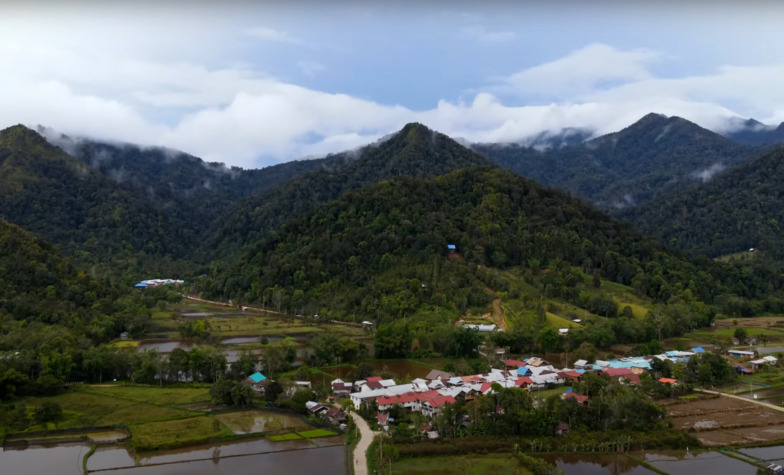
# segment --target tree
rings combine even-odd
[[[747,338],[747,332],[745,328],[741,327],[737,327],[734,331],[734,336],[739,342],[742,346],[744,344]]]
[[[558,332],[554,328],[546,327],[541,329],[537,336],[536,342],[541,346],[543,352],[552,352],[556,351],[559,345],[559,336]]]
[[[587,342],[583,342],[574,350],[573,355],[573,359],[578,360],[582,359],[591,362],[596,360],[598,352],[594,344]]]
[[[270,381],[266,386],[264,392],[265,399],[268,404],[274,404],[277,400],[280,395],[283,394],[283,387],[276,381]]]
[[[35,424],[42,424],[59,420],[62,416],[62,409],[58,404],[51,402],[44,402],[40,407],[36,408],[34,415]]]

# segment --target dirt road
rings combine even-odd
[[[375,434],[370,428],[366,421],[362,417],[352,411],[350,415],[353,419],[361,434],[361,438],[357,446],[354,450],[353,459],[354,475],[368,475],[368,470],[366,453],[373,440]]]

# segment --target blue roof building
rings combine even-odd
[[[456,250],[456,245],[452,244],[448,244],[447,248],[451,251]]]
[[[267,379],[264,375],[259,372],[257,372],[249,376],[249,379],[253,381],[255,383],[259,383]]]

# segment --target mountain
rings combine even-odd
[[[719,175],[709,182],[694,186],[631,211],[625,216],[641,231],[660,238],[670,246],[696,254],[704,254],[713,257],[756,248],[775,259],[784,259],[784,243],[781,226],[784,221],[784,208],[781,204],[784,199],[784,148],[779,147],[747,163]]]
[[[28,322],[36,321],[51,324],[73,325],[84,317],[100,315],[106,309],[100,305],[100,299],[109,295],[105,285],[79,272],[48,243],[16,226],[0,219],[0,304],[0,320],[3,324],[3,335],[10,333],[13,327],[6,319]]]
[[[693,183],[710,179],[715,173],[742,162],[755,152],[755,147],[739,144],[679,117],[667,117],[657,114],[648,114],[637,122],[620,131],[592,139],[582,143],[558,148],[538,149],[518,145],[496,144],[477,144],[472,148],[503,168],[511,170],[545,184],[559,188],[591,201],[605,211],[615,213],[624,208],[637,206]]]
[[[421,124],[411,123],[395,134],[380,142],[360,149],[326,157],[321,167],[296,177],[282,186],[250,197],[238,206],[230,215],[216,223],[215,230],[202,248],[205,254],[223,256],[230,255],[249,243],[254,243],[286,222],[315,209],[319,205],[338,198],[348,191],[398,176],[434,177],[456,169],[490,164],[486,159],[446,136],[431,130]]]
[[[784,122],[776,126],[772,126],[764,124],[754,119],[738,120],[731,124],[730,130],[723,133],[726,137],[739,143],[756,146],[776,144],[784,143]]]
[[[41,130],[50,142],[66,150],[69,154],[82,160],[92,169],[115,182],[117,186],[148,200],[153,207],[168,215],[178,217],[191,234],[200,235],[205,227],[227,212],[247,196],[265,191],[280,185],[294,177],[318,167],[325,166],[325,159],[299,160],[255,170],[246,170],[236,167],[229,168],[222,164],[205,162],[201,159],[178,151],[155,147],[146,147],[130,144],[115,144],[86,139],[75,139],[46,130]]]
[[[323,313],[330,318],[371,319],[389,323],[407,317],[413,321],[427,321],[452,324],[459,315],[490,312],[493,299],[502,298],[509,309],[518,307],[523,314],[551,301],[551,309],[575,306],[614,317],[615,300],[589,284],[591,274],[628,287],[653,303],[685,302],[677,314],[709,319],[704,306],[694,307],[696,300],[711,304],[724,294],[748,298],[764,286],[771,296],[781,294],[781,285],[708,260],[698,263],[667,252],[661,245],[580,200],[507,171],[484,167],[461,169],[437,178],[400,177],[353,191],[290,222],[240,255],[232,264],[199,284],[204,296],[227,296],[239,303],[308,310],[302,313]],[[454,243],[458,252],[450,254],[446,246]],[[686,328],[698,322],[678,323]]]
[[[114,181],[94,171],[82,162],[49,143],[38,133],[20,125],[0,131],[0,217],[44,237],[66,253],[83,262],[106,264],[141,260],[152,257],[154,261],[185,256],[194,239],[181,220],[156,209],[151,200],[118,187]]]

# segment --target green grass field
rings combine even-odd
[[[231,436],[232,432],[222,424],[215,424],[213,417],[203,416],[198,416],[185,419],[141,423],[130,426],[132,436],[131,443],[139,450],[153,450],[166,447],[191,445],[205,442],[213,438]]]
[[[274,441],[275,441],[298,440],[304,438],[296,433],[287,433],[289,434],[284,434],[272,436],[268,437],[269,440]]]
[[[327,437],[336,435],[338,433],[324,429],[311,429],[313,430],[302,431],[296,432],[301,436],[307,438],[312,438]]]
[[[396,474],[417,475],[437,475],[458,474],[473,475],[496,474],[530,474],[531,472],[519,465],[518,461],[510,454],[500,454],[445,456],[433,456],[409,458],[403,458],[392,464],[392,472]]]

